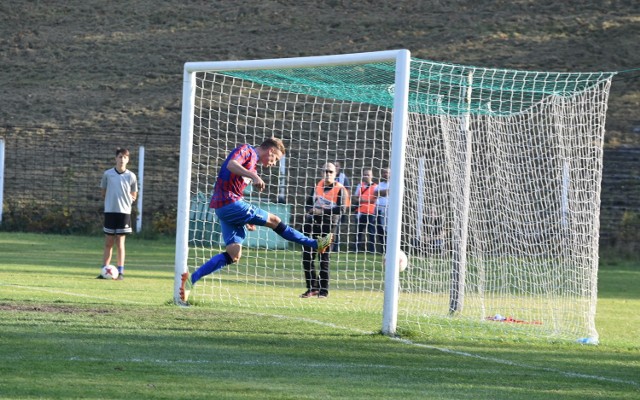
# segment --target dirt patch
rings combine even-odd
[[[31,305],[7,303],[0,303],[0,311],[34,312],[43,313],[52,313],[73,314],[81,312],[99,314],[107,314],[115,312],[112,310],[93,308],[80,308],[68,305],[59,305],[45,304]]]

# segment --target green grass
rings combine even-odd
[[[612,258],[603,260],[599,279],[598,328],[602,344],[594,346],[561,343],[496,340],[492,338],[453,339],[443,331],[439,334],[400,330],[404,340],[379,335],[381,316],[368,313],[330,311],[319,306],[309,308],[304,316],[282,308],[273,312],[217,303],[181,308],[171,304],[173,281],[173,241],[128,239],[128,269],[125,281],[96,280],[102,252],[102,237],[88,237],[0,233],[0,398],[13,398],[200,399],[250,398],[263,399],[371,399],[481,398],[536,399],[634,399],[640,397],[640,290],[640,262]]]

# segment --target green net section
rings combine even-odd
[[[484,68],[432,62],[413,58],[411,62],[410,73],[409,112],[434,115],[442,114],[454,116],[465,114],[488,115],[508,115],[520,113],[543,101],[547,96],[558,96],[569,97],[595,86],[601,81],[611,79],[615,72],[575,73],[535,72]],[[392,108],[395,79],[395,62],[365,64],[248,71],[229,71],[224,74],[292,92],[333,99],[372,104]]]

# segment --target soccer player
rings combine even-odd
[[[201,266],[190,276],[188,272],[183,273],[181,279],[180,295],[181,301],[186,303],[192,286],[203,277],[239,260],[241,256],[242,244],[246,236],[246,229],[254,230],[256,225],[269,227],[285,239],[314,249],[323,254],[331,244],[333,237],[332,233],[314,240],[287,225],[277,216],[244,201],[243,192],[247,185],[252,182],[255,189],[262,191],[265,187],[265,183],[257,173],[256,167],[259,162],[263,167],[272,167],[282,158],[286,150],[282,141],[274,137],[267,139],[258,147],[244,144],[234,149],[228,156],[221,166],[210,203],[220,221],[221,229],[226,248],[224,252],[218,254]]]
[[[127,169],[130,154],[127,148],[117,148],[115,160],[116,166],[104,172],[101,182],[102,195],[104,199],[104,225],[105,241],[103,257],[103,266],[110,265],[112,256],[112,250],[115,243],[117,250],[117,258],[118,280],[124,279],[125,252],[125,236],[132,233],[131,220],[132,203],[137,199],[138,188],[136,175]],[[102,279],[102,274],[97,276]]]

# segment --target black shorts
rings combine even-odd
[[[110,235],[124,235],[132,233],[131,220],[131,214],[115,213],[104,213],[104,225],[103,230],[105,234]]]

